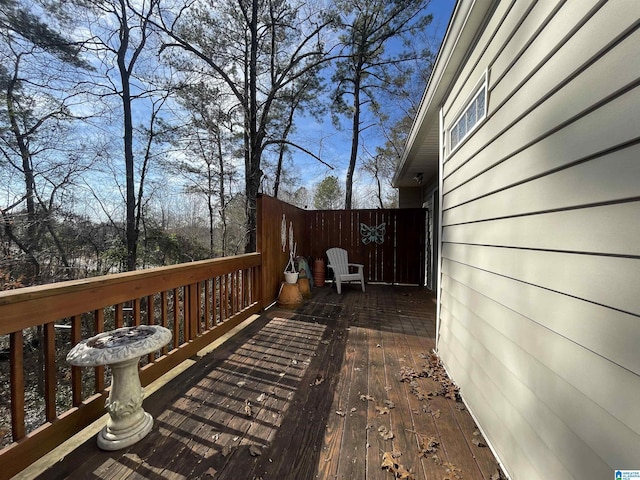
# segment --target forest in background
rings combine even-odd
[[[256,198],[260,191],[305,208],[370,208],[394,206],[395,196],[390,183],[435,57],[427,0],[136,0],[0,0],[0,243],[0,290],[255,251]],[[351,138],[340,159],[323,147],[325,131],[311,141],[313,128],[327,118]],[[309,161],[321,166],[326,175],[309,179]]]

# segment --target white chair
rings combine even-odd
[[[327,256],[329,260],[328,268],[332,268],[337,289],[338,294],[341,294],[341,288],[342,282],[358,281],[361,283],[362,291],[365,292],[364,267],[362,264],[357,264],[349,263],[347,251],[341,248],[332,248],[327,251]],[[357,273],[351,273],[351,267],[357,268]]]

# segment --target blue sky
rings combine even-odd
[[[345,127],[341,130],[336,129],[332,123],[329,115],[326,115],[321,122],[308,118],[299,118],[296,123],[296,130],[291,139],[315,153],[336,169],[332,170],[302,152],[296,151],[292,152],[293,162],[293,169],[300,178],[302,185],[310,189],[328,175],[336,175],[344,185],[349,159],[351,138],[348,122],[343,122]],[[429,28],[429,37],[433,39],[432,49],[435,55],[440,45],[456,2],[456,0],[432,0],[427,11],[433,15],[433,20]],[[363,134],[360,151],[361,156],[366,150],[374,154],[376,146],[382,143],[380,132],[373,127]],[[354,183],[354,192],[358,187],[361,193],[360,198],[354,194],[355,199],[362,207],[371,206],[367,204],[366,194],[368,179],[358,175],[360,168],[356,167],[356,183]]]

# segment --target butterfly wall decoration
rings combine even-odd
[[[384,238],[386,231],[386,222],[384,222],[379,225],[375,226],[370,226],[360,222],[360,233],[362,238],[362,242],[366,245],[373,242],[380,245],[384,242]]]

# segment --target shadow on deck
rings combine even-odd
[[[341,297],[331,288],[315,289],[313,298],[295,312],[272,307],[257,320],[146,399],[143,406],[156,419],[152,432],[138,444],[117,452],[100,451],[92,437],[38,477],[42,479],[82,478],[87,479],[278,479],[391,479],[394,475],[381,467],[384,453],[393,451],[393,462],[408,468],[415,479],[488,479],[497,472],[496,463],[489,449],[482,446],[482,439],[464,405],[442,395],[441,383],[413,375],[425,370],[428,356],[435,346],[435,304],[429,291],[417,288],[369,285],[364,295],[357,286],[346,286]]]

